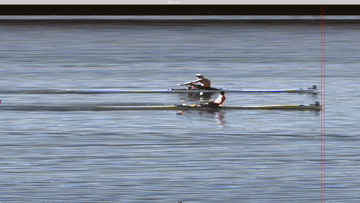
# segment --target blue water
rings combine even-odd
[[[77,111],[62,112],[50,111],[1,111],[0,126],[0,202],[240,202],[319,202],[321,197],[321,113],[305,111],[230,111],[213,113],[190,111],[178,116],[175,111],[105,111],[99,112]],[[195,25],[188,22],[161,23],[152,20],[141,23],[117,23],[105,21],[101,23],[32,22],[2,23],[0,27],[0,91],[96,89],[153,90],[173,88],[178,84],[196,79],[194,74],[201,73],[213,82],[213,86],[225,89],[298,89],[321,84],[321,47],[320,24],[303,22],[255,23],[221,23],[203,22]],[[327,202],[355,202],[360,198],[358,157],[359,129],[356,121],[359,117],[359,59],[360,46],[359,26],[330,22],[326,27],[326,51],[325,116],[326,182],[325,193]],[[42,106],[115,105],[128,104],[170,105],[193,101],[185,95],[175,94],[4,94],[0,95],[1,105],[22,106]],[[278,104],[311,104],[321,99],[320,95],[294,94],[244,94],[228,93],[226,105],[244,106]]]

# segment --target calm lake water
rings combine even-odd
[[[321,117],[319,112],[298,111],[227,111],[214,113],[190,111],[178,116],[175,111],[66,111],[9,111],[0,109],[0,202],[232,202],[321,202]],[[150,19],[145,21],[118,20],[106,21],[0,21],[0,106],[23,106],[136,105],[170,105],[193,101],[184,94],[47,94],[5,93],[5,91],[90,89],[155,90],[174,88],[177,84],[193,80],[198,72],[213,81],[213,86],[225,89],[238,89],[269,90],[307,88],[313,85],[321,86],[321,49],[320,20],[275,21],[245,20],[218,21],[214,20],[180,21],[174,19],[163,21]],[[355,202],[360,199],[359,134],[359,81],[360,26],[356,20],[352,23],[345,21],[327,21],[326,32],[325,136],[326,162],[326,177],[325,194],[327,202]],[[242,106],[280,104],[311,104],[320,100],[320,95],[294,94],[248,94],[228,93],[226,105]]]

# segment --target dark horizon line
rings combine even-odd
[[[301,15],[321,15],[321,5],[240,5],[198,5],[200,4],[192,5],[145,5],[69,5],[38,5],[31,4],[27,5],[1,5],[0,15],[52,15],[66,16],[75,15],[81,16],[94,15],[122,16],[135,15],[142,15],[157,16],[166,15],[170,16],[175,15],[199,15],[208,16],[221,15],[226,16],[249,15]],[[350,5],[325,5],[325,15],[360,15],[360,9],[358,6]]]

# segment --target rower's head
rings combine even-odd
[[[220,91],[221,96],[222,95],[225,95],[225,91]]]
[[[199,78],[203,78],[203,75],[201,74],[197,74],[196,77]]]

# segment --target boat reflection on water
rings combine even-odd
[[[216,112],[216,117],[219,121],[221,123],[218,123],[222,126],[225,126],[226,122],[225,117],[225,113],[220,111],[218,112]]]
[[[216,120],[220,122],[218,123],[220,126],[224,126],[226,125],[226,121],[225,116],[226,113],[218,109],[216,110],[210,109],[212,110],[204,111],[197,111],[200,116],[207,116],[205,117],[211,116],[216,119]]]

